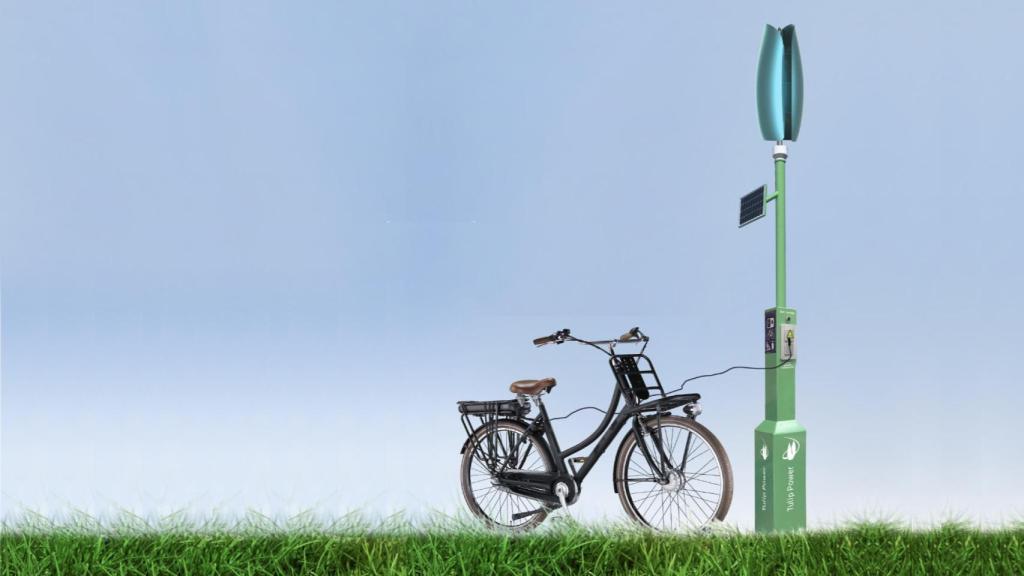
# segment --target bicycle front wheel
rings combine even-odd
[[[731,503],[733,487],[731,466],[723,446],[707,428],[692,419],[675,416],[662,416],[660,420],[653,418],[647,421],[648,434],[638,439],[635,432],[630,432],[621,443],[614,466],[616,488],[625,511],[635,520],[659,531],[697,530],[715,520],[724,520]],[[659,478],[639,447],[642,440],[656,463],[665,455],[665,478]]]

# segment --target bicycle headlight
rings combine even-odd
[[[686,415],[692,418],[694,418],[702,413],[702,408],[698,400],[694,402],[690,403],[683,406],[683,410]]]

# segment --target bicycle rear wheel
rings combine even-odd
[[[541,524],[547,515],[547,509],[542,502],[513,493],[497,483],[492,473],[496,463],[510,462],[508,469],[535,471],[554,471],[554,465],[545,444],[533,436],[527,436],[525,441],[520,444],[520,440],[526,435],[526,427],[521,423],[511,420],[498,420],[476,429],[463,454],[461,469],[461,485],[466,502],[473,514],[485,521],[488,526],[514,531],[528,531]],[[526,513],[536,511],[516,519],[513,515]],[[474,444],[479,447],[475,451]]]
[[[718,439],[705,427],[691,419],[674,416],[663,416],[646,422],[650,433],[638,440],[635,432],[628,433],[620,446],[614,467],[616,489],[625,510],[634,520],[658,530],[669,531],[698,529],[715,520],[724,520],[731,503],[733,487],[731,466],[726,453]],[[659,458],[658,439],[667,460],[667,480],[660,480],[640,449],[639,441],[643,441],[656,462]]]

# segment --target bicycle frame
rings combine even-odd
[[[559,482],[564,483],[569,490],[567,501],[574,501],[578,495],[583,481],[628,421],[632,420],[633,431],[640,437],[647,435],[646,420],[659,418],[674,408],[699,401],[700,394],[677,394],[666,396],[649,359],[642,354],[618,354],[610,353],[609,363],[616,376],[616,385],[606,414],[596,429],[579,443],[563,451],[560,446],[546,409],[539,395],[534,398],[541,413],[528,424],[526,432],[510,452],[500,470],[496,470],[496,480],[511,492],[553,504],[561,502],[552,489]],[[554,462],[555,470],[551,472],[508,470],[508,465],[529,437],[541,435]],[[656,475],[663,481],[667,478],[665,470],[668,460],[657,434],[651,434],[658,454],[652,454],[646,442],[638,442],[641,452]],[[661,390],[661,397],[641,403],[637,393],[643,388]],[[591,445],[597,442],[579,469],[568,459]],[[632,375],[648,373],[654,376],[657,386],[651,387],[642,386],[643,379],[636,380]],[[639,370],[636,359],[645,359],[649,370]],[[618,412],[619,404],[624,398],[626,406]],[[629,373],[621,369],[622,365],[631,366]],[[684,467],[689,444],[689,438],[683,461]],[[648,412],[651,416],[643,417]]]

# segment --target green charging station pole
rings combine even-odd
[[[759,120],[763,138],[774,142],[775,186],[771,195],[763,187],[741,198],[740,227],[762,217],[768,202],[775,201],[775,255],[776,293],[775,306],[766,310],[764,318],[765,361],[765,419],[755,430],[755,527],[758,532],[800,530],[806,528],[806,429],[796,421],[795,400],[796,347],[797,314],[786,305],[786,196],[785,173],[788,150],[785,141],[796,141],[802,114],[802,67],[794,26],[779,29],[767,25],[758,66],[757,99]]]

